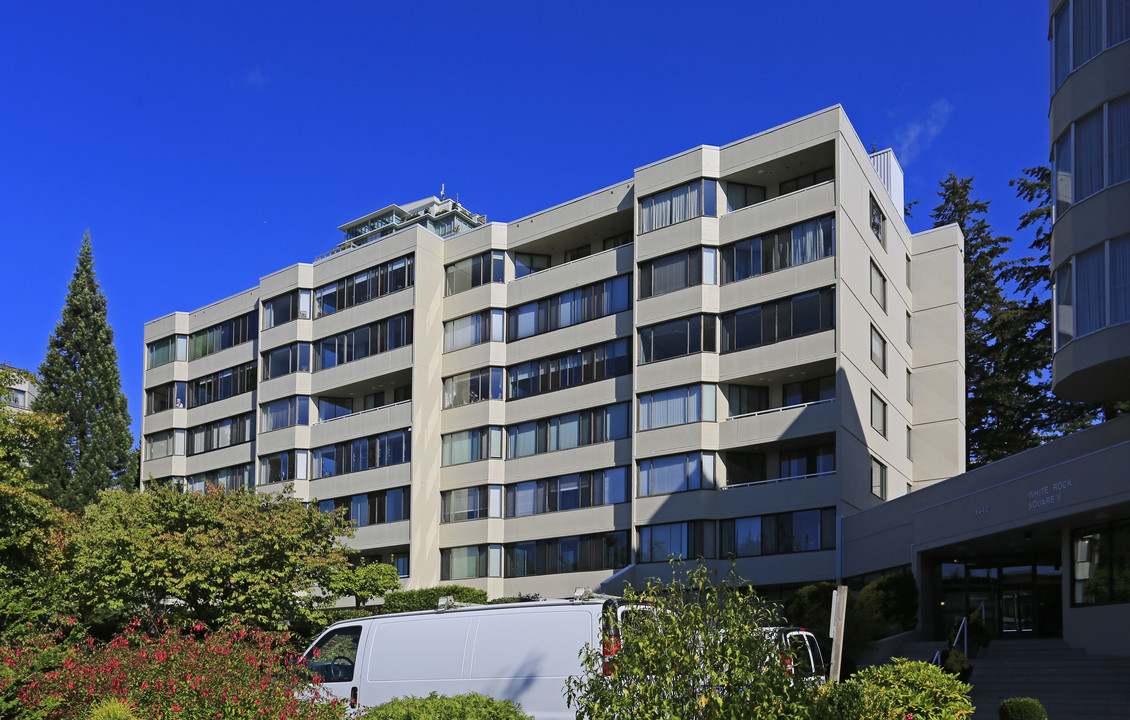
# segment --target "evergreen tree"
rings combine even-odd
[[[1101,404],[1068,402],[1057,397],[1051,392],[1052,336],[1052,274],[1050,266],[1050,244],[1053,202],[1050,169],[1044,166],[1023,169],[1023,176],[1010,181],[1010,186],[1015,187],[1018,196],[1033,206],[1021,215],[1018,230],[1034,229],[1035,235],[1028,247],[1037,254],[1010,262],[1001,269],[1000,281],[1012,284],[1019,307],[1017,322],[1025,326],[1033,354],[1042,361],[1035,364],[1033,381],[1040,390],[1045,418],[1043,433],[1047,438],[1065,435],[1130,410],[1130,403]]]
[[[63,424],[59,451],[34,458],[32,477],[41,487],[41,492],[61,508],[78,511],[95,499],[99,492],[116,484],[128,465],[133,444],[126,398],[122,391],[113,333],[107,321],[106,299],[96,281],[90,237],[88,232],[84,237],[60,320],[49,341],[45,360],[40,368],[41,385],[32,410],[57,415]]]
[[[1002,257],[1011,238],[995,235],[987,220],[989,203],[972,197],[973,178],[957,178],[952,172],[941,184],[939,195],[941,202],[931,216],[936,226],[957,223],[965,237],[966,382],[967,388],[966,417],[969,466],[975,467],[1004,458],[1039,444],[1044,413],[1042,389],[1033,380],[1033,371],[1039,367],[1040,350],[1031,343],[1022,304],[1005,296],[997,279],[1005,266]]]

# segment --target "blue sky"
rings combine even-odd
[[[991,222],[999,233],[1012,234],[1022,207],[1006,183],[1026,166],[1048,163],[1048,50],[1046,6],[1028,0],[956,1],[591,3],[299,2],[7,3],[0,11],[0,249],[7,264],[7,312],[0,314],[0,362],[37,368],[60,313],[84,230],[92,232],[98,277],[106,294],[135,432],[141,427],[144,322],[177,310],[192,310],[255,285],[258,277],[325,252],[341,239],[337,226],[391,203],[406,203],[445,190],[472,210],[506,222],[628,178],[633,169],[700,144],[722,145],[831,105],[842,104],[864,144],[895,148],[906,173],[906,198],[920,200],[911,229],[927,228],[938,182],[950,172],[975,178],[979,196],[993,200]]]

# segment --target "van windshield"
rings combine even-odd
[[[309,672],[326,682],[351,682],[353,678],[362,627],[358,625],[340,628],[329,632],[317,641],[304,657]]]

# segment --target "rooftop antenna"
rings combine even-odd
[[[445,192],[445,184],[441,182],[441,197],[440,195],[441,200],[446,199]]]

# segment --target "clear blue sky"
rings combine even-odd
[[[0,11],[0,249],[6,265],[6,311],[0,315],[0,361],[36,369],[60,313],[84,230],[92,233],[98,278],[106,295],[135,433],[141,426],[144,322],[177,310],[192,310],[255,285],[258,277],[325,252],[342,238],[336,226],[389,204],[410,202],[445,189],[472,210],[506,222],[628,178],[635,168],[700,144],[721,145],[840,102],[866,145],[894,146],[905,170],[907,200],[920,199],[911,229],[927,228],[938,182],[950,172],[975,178],[979,196],[993,200],[991,221],[999,233],[1013,233],[1021,206],[1006,183],[1024,167],[1048,162],[1048,56],[1046,4],[1030,0],[814,2],[569,2],[273,2],[234,3],[8,2]]]

